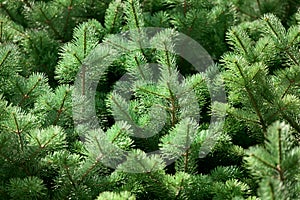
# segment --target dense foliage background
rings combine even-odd
[[[0,199],[205,199],[253,199],[300,199],[300,151],[299,147],[300,125],[300,21],[299,0],[140,0],[0,0]],[[98,128],[76,129],[73,118],[74,106],[88,102],[82,89],[82,95],[72,101],[77,73],[87,63],[98,44],[113,41],[115,34],[134,29],[142,31],[144,27],[160,27],[165,29],[153,37],[153,42],[165,48],[165,50],[139,48],[125,53],[120,50],[118,59],[113,61],[102,75],[96,89],[95,104]],[[176,39],[176,30],[194,39],[205,48],[215,62],[207,71],[200,73],[185,60],[171,53]],[[115,84],[127,72],[132,80],[132,86],[121,85],[119,89],[133,92],[128,101],[113,91]],[[218,87],[224,86],[228,102],[211,102],[209,82]],[[160,63],[159,74],[156,82],[151,81],[155,76],[145,63]],[[205,141],[213,137],[215,142],[207,155],[201,156]],[[136,137],[139,131],[138,126],[156,134],[149,138]],[[226,116],[225,124],[209,123],[212,116]],[[115,151],[111,146],[129,152],[119,164],[120,151]],[[98,48],[97,56],[109,56],[105,48]],[[116,166],[106,166],[107,159],[116,159]],[[132,44],[139,44],[137,38],[132,35],[127,39]],[[162,156],[145,154],[159,149]],[[168,166],[163,160],[178,158]],[[157,129],[162,120],[166,120],[161,130]],[[178,73],[185,77],[178,82]],[[216,71],[220,71],[220,76],[212,76]],[[184,148],[188,141],[190,148]],[[114,41],[119,45],[124,41]],[[200,123],[196,120],[200,114]]]

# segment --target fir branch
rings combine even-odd
[[[256,113],[259,118],[260,123],[262,127],[264,133],[268,132],[267,131],[267,126],[263,118],[260,110],[255,99],[253,94],[251,90],[248,86],[248,84],[245,76],[242,70],[237,61],[233,62],[235,63],[244,81],[244,86],[246,90],[250,101],[252,105],[253,106]]]
[[[70,0],[70,3],[68,7],[67,8],[67,14],[63,30],[63,33],[66,34],[69,22],[71,12],[73,9],[73,0]]]
[[[117,5],[114,11],[115,11],[115,12],[113,20],[111,25],[113,25],[110,27],[114,27],[116,23],[118,10],[119,7]],[[111,30],[112,30],[112,29],[111,28]]]
[[[12,21],[17,21],[15,17],[10,13],[9,9],[6,8],[3,3],[0,3],[0,8],[2,8]]]
[[[300,133],[300,127],[298,123],[293,119],[286,114],[284,113],[284,109],[282,108],[280,109],[279,110],[279,111],[284,119],[287,120],[288,123],[299,133]]]
[[[243,120],[249,122],[251,122],[255,124],[260,124],[260,121],[258,120],[254,120],[250,118],[242,117],[244,116],[236,115],[235,113],[231,112],[229,113],[232,114],[232,115],[237,117],[237,119]]]
[[[196,15],[193,19],[191,24],[188,28],[188,30],[187,34],[189,37],[192,32],[197,18]],[[180,59],[183,59],[181,56]]]
[[[256,16],[243,10],[238,7],[236,7],[236,9],[238,12],[242,12],[241,13],[246,15],[254,19],[258,19],[258,16]]]
[[[31,48],[32,46],[35,51],[36,52],[40,52],[40,51],[39,47],[38,49],[33,39],[29,36],[27,36],[27,38],[30,42],[31,44]],[[40,46],[42,46],[42,39],[40,36],[39,40],[40,38]],[[38,54],[39,59],[40,58],[40,54]]]
[[[183,177],[180,182],[179,187],[176,189],[178,189],[175,196],[175,200],[180,199],[180,195],[182,191],[183,187],[183,180],[184,182]]]
[[[112,46],[110,47],[115,47],[117,49],[122,49],[124,53],[125,52],[129,52],[133,51],[129,48],[126,48],[126,47],[113,42],[110,40],[105,40],[105,44],[106,43],[110,45]]]
[[[188,165],[189,153],[189,149],[187,149],[183,156],[184,156],[184,172],[188,172]]]
[[[148,170],[147,169],[144,164],[140,159],[136,159],[136,160],[140,165],[141,167],[142,165],[143,171],[144,172],[148,173],[152,172]]]
[[[287,45],[287,49],[289,49],[293,46],[296,39],[300,36],[300,32],[297,32],[297,33],[291,41],[290,44]]]
[[[262,9],[261,5],[260,0],[256,0],[260,13],[262,13]]]
[[[26,98],[27,100],[30,96],[30,95],[34,89],[38,86],[39,82],[43,79],[39,78],[38,79],[37,81],[30,90],[25,94],[24,94],[22,90],[21,92],[23,96],[21,100],[18,104],[20,107],[22,105]],[[20,89],[22,88],[18,87],[20,91]]]
[[[188,168],[189,156],[189,148],[187,148],[187,149],[184,154],[183,157],[184,155],[184,172],[188,172]],[[186,137],[186,142],[185,147],[188,147],[190,146],[191,141],[189,141],[190,126],[188,126],[187,129],[186,134],[187,132]]]
[[[272,31],[275,35],[277,39],[281,39],[280,38],[278,34],[275,30],[275,29],[270,22],[270,18],[269,17],[265,17],[264,19],[267,23],[267,24]]]
[[[66,164],[64,167],[65,171],[66,169],[68,179],[70,180],[71,184],[75,190],[76,192],[77,190],[77,185],[75,181],[72,177],[70,173],[69,168]]]
[[[274,188],[270,181],[268,181],[268,185],[270,189],[271,193],[271,198],[272,200],[276,200],[275,195],[275,193]]]
[[[130,3],[134,17],[135,24],[137,28],[139,34],[141,34],[141,32],[140,28],[141,28],[139,23],[136,9],[134,4],[134,0],[129,0],[130,2]]]
[[[1,67],[5,62],[9,56],[12,52],[10,49],[9,52],[8,50],[2,59],[0,63],[0,69]]]
[[[140,24],[139,23],[138,17],[137,15],[137,11],[135,7],[135,0],[129,0],[130,2],[130,4],[134,18],[135,25],[137,29],[139,37],[137,39],[138,44],[142,53],[145,58],[146,58],[146,55],[144,49],[143,50],[141,40],[140,36],[142,36],[142,32],[141,28],[142,28]]]
[[[39,148],[34,152],[30,155],[30,159],[32,159],[36,157],[43,149],[47,148],[47,145],[51,143],[50,142],[59,134],[53,134],[53,135],[43,146],[41,143],[38,139],[38,138],[35,137],[34,139],[36,140],[39,145]]]
[[[3,21],[0,21],[0,43],[4,42],[2,41],[3,33]]]
[[[142,70],[137,57],[135,54],[134,59],[136,61],[137,67],[138,70],[144,81],[145,79],[146,81],[146,76],[144,74],[143,70]]]
[[[56,125],[63,111],[63,108],[68,94],[68,90],[67,92],[66,90],[61,104],[59,109],[57,110],[57,114],[55,119],[53,123],[53,125]]]
[[[278,104],[278,107],[277,112],[276,112],[268,118],[271,119],[272,119],[272,117],[276,116],[277,113],[280,113],[285,120],[299,133],[300,133],[300,127],[297,122],[286,114],[285,113],[286,108],[284,108],[290,104],[286,104],[288,105],[285,105],[285,107],[280,107]],[[272,105],[275,103],[271,101],[270,102],[269,98],[263,98],[266,100]]]
[[[125,115],[126,119],[129,123],[134,124],[134,123],[131,117],[128,113],[127,111],[126,113],[126,111],[122,109],[122,107],[118,102],[113,96],[114,95],[111,95],[111,99],[122,113]]]
[[[177,108],[175,101],[176,101],[176,98],[171,89],[170,84],[171,83],[167,83],[168,89],[170,94],[170,98],[169,99],[171,103],[171,109],[170,107],[171,113],[171,126],[174,127],[177,122],[176,116],[176,112]]]
[[[81,177],[79,182],[83,182],[83,181],[88,174],[94,169],[102,158],[102,156],[98,156],[96,159],[96,160],[85,172]]]
[[[281,169],[282,161],[283,157],[282,152],[282,145],[281,141],[282,143],[281,138],[282,140],[281,135],[281,128],[278,128],[278,149],[279,147],[278,152],[279,150],[278,154],[279,152],[278,158],[278,162],[277,169],[280,175],[280,179],[283,183],[284,180],[283,173]]]
[[[146,89],[142,87],[138,87],[138,90],[145,92],[149,94],[152,94],[156,96],[161,97],[165,99],[169,99],[170,98],[162,94],[152,91]]]
[[[84,26],[84,30],[83,33],[84,31],[83,40],[83,47],[84,57],[88,56],[86,55],[87,53],[87,35],[86,26]]]
[[[15,131],[18,136],[21,148],[22,151],[24,151],[24,143],[22,138],[21,135],[22,129],[21,131],[16,117],[15,113],[12,113],[16,127],[17,130]]]
[[[242,41],[236,33],[236,31],[232,30],[232,33],[235,37],[242,48],[246,55],[248,55],[248,52],[245,46]]]
[[[86,84],[85,86],[86,78],[86,66],[84,63],[82,66],[82,74],[81,72],[82,78],[82,95],[85,95],[85,90]]]
[[[289,77],[286,77],[289,81],[290,82],[288,86],[285,90],[281,97],[281,99],[283,99],[290,89],[295,82],[294,80],[290,80]]]
[[[63,39],[63,38],[53,25],[51,20],[47,17],[44,11],[40,8],[39,7],[40,13],[41,11],[43,17],[44,17],[46,23],[46,25],[47,23],[50,28],[59,39]]]
[[[114,143],[122,133],[122,132],[124,129],[123,128],[119,130],[116,135],[115,135],[111,141],[111,143]]]
[[[299,65],[299,63],[294,56],[294,54],[293,56],[289,49],[287,50],[286,51],[286,52],[290,59],[297,65]]]
[[[82,62],[78,55],[75,53],[72,54],[79,63],[82,64]]]
[[[170,76],[171,74],[171,62],[170,57],[168,52],[169,52],[167,48],[167,46],[166,42],[163,42],[164,46],[165,54],[167,62],[168,69],[169,73]]]
[[[262,163],[266,166],[275,170],[275,171],[279,171],[278,170],[276,166],[274,166],[261,158],[252,153],[252,154],[249,155],[253,157]]]

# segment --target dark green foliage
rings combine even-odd
[[[299,147],[300,129],[300,58],[299,54],[300,32],[300,1],[260,0],[253,1],[191,0],[18,0],[0,1],[0,199],[36,199],[121,200],[125,199],[218,200],[298,199],[300,195],[299,174],[300,151]],[[183,33],[202,45],[216,64],[208,61],[210,66],[199,66],[205,69],[200,72],[187,60],[174,53],[180,48],[197,57],[190,43],[177,43],[181,39],[179,33]],[[158,30],[150,29],[151,37],[146,27],[165,28]],[[222,92],[228,96],[222,101]]]

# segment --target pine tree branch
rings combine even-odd
[[[261,158],[252,153],[252,154],[249,155],[255,158],[266,166],[275,170],[278,171],[277,167],[275,166],[274,166]]]
[[[119,109],[125,116],[127,121],[132,124],[134,124],[134,123],[131,117],[128,113],[129,112],[124,111],[122,108],[122,107],[112,95],[111,98],[115,104]]]
[[[142,70],[137,58],[137,56],[134,56],[134,59],[137,65],[137,68],[139,72],[143,79],[144,80],[146,80],[146,76],[144,75],[143,70]]]
[[[45,21],[46,23],[54,33],[59,39],[63,39],[63,38],[53,25],[51,20],[47,17],[44,11],[40,8],[39,9],[43,16],[46,21]]]
[[[125,129],[120,129],[118,132],[113,138],[111,142],[112,143],[113,143],[117,140],[115,139],[119,139],[117,138],[123,133],[121,132]]]
[[[247,122],[251,122],[255,124],[260,124],[260,121],[259,120],[255,120],[241,116],[232,112],[229,113],[234,116],[238,119],[243,120]]]
[[[283,107],[279,107],[281,106],[277,105],[277,112],[273,114],[270,118],[270,119],[275,116],[276,116],[277,113],[280,113],[285,120],[299,133],[300,133],[300,127],[296,121],[290,117],[284,112],[286,110],[285,106],[286,107],[290,104],[287,104]],[[270,101],[269,98],[263,98],[266,100],[272,105],[274,105],[274,102]]]
[[[256,0],[259,10],[260,13],[262,13],[262,9],[261,5],[260,0]]]
[[[57,114],[55,119],[53,123],[53,125],[56,125],[63,111],[63,109],[68,93],[68,91],[66,91],[63,98],[62,103],[60,106],[61,107],[57,110]]]
[[[22,94],[23,96],[21,100],[18,105],[21,106],[25,100],[26,98],[27,100],[30,96],[30,95],[34,89],[38,86],[39,82],[43,79],[39,78],[37,81],[29,91],[25,94],[24,95],[22,91]]]
[[[197,17],[195,16],[193,19],[191,24],[188,28],[187,36],[190,36],[192,31],[193,31],[194,27]],[[182,59],[184,58],[180,56],[181,61]],[[207,25],[207,22],[206,23]]]
[[[27,38],[30,42],[31,44],[30,48],[31,46],[33,48],[35,52],[39,52],[37,53],[39,60],[41,58],[40,53],[40,48],[37,48],[37,47],[34,42],[32,38],[28,36]],[[39,39],[41,40],[39,41],[43,41],[42,40],[41,36]],[[42,46],[42,42],[41,42],[41,46]]]
[[[284,181],[283,170],[282,172],[281,168],[283,156],[281,139],[282,139],[281,136],[281,128],[279,128],[278,131],[278,146],[279,150],[278,148],[279,153],[278,158],[278,162],[277,169],[280,175],[280,179],[283,183]]]
[[[34,139],[36,140],[39,145],[39,148],[34,152],[30,155],[30,159],[32,159],[36,157],[43,149],[47,148],[47,145],[51,143],[50,142],[58,135],[56,134],[55,134],[50,138],[49,139],[43,146],[41,143],[38,139],[38,138],[35,137]]]
[[[0,21],[0,43],[4,42],[3,41],[2,39],[3,35],[3,21]]]
[[[156,96],[161,97],[165,99],[169,99],[170,98],[166,96],[158,93],[156,92],[151,91],[146,89],[142,87],[138,87],[138,90],[145,92],[149,94],[152,94]]]
[[[12,165],[16,165],[15,161],[11,159],[12,158],[5,156],[7,155],[2,154],[0,150],[0,155],[3,159],[4,158],[5,161],[9,161]],[[24,170],[22,171],[25,172],[26,175],[28,176],[32,175],[28,172],[27,168],[24,167],[26,166],[21,163],[21,164],[17,166],[19,167]],[[0,145],[0,149],[1,151],[1,147]]]
[[[189,156],[189,148],[187,148],[186,152],[185,150],[184,159],[184,172],[188,172],[188,168]],[[186,142],[185,147],[190,147],[190,143],[191,143],[189,140],[190,127],[188,124],[186,138]]]
[[[9,9],[7,9],[3,3],[0,3],[0,8],[2,8],[12,21],[17,21],[15,17],[10,13]]]
[[[287,48],[289,49],[295,44],[293,44],[298,37],[300,36],[300,32],[297,33],[297,34],[290,43],[291,44],[288,44]]]
[[[81,76],[82,74],[82,80],[81,78],[82,82],[82,95],[85,95],[85,80],[86,82],[85,77],[86,69],[86,65],[82,63],[81,59],[79,57],[76,53],[71,54],[75,57],[75,58],[80,64],[82,67]],[[84,54],[86,54],[86,41],[84,38]],[[84,30],[85,36],[86,38],[86,33]]]
[[[285,120],[287,120],[288,123],[299,133],[300,133],[300,127],[298,123],[293,119],[286,114],[284,112],[284,108],[283,108],[279,109],[279,110],[282,116]]]
[[[285,51],[289,57],[295,64],[299,66],[299,63],[294,56],[295,55],[292,55],[289,49]]]
[[[15,113],[12,113],[16,127],[17,130],[15,132],[17,133],[19,140],[22,152],[23,150],[24,152],[24,143],[22,138],[21,135],[22,129],[21,131],[16,117]]]
[[[84,57],[88,56],[87,55],[87,33],[86,26],[84,26],[84,34],[83,43],[83,47]]]
[[[265,18],[265,20],[267,23],[267,24],[272,31],[275,35],[278,40],[279,40],[281,39],[278,34],[275,30],[275,29],[271,23],[270,22],[269,18]],[[296,59],[291,53],[289,47],[284,50],[292,61],[297,65],[299,65],[299,63]]]
[[[81,177],[79,182],[83,182],[83,181],[88,174],[94,169],[102,158],[102,156],[98,156],[96,160],[85,172]]]
[[[270,189],[271,193],[271,200],[276,200],[275,195],[274,187],[273,186],[270,182],[271,181],[268,181],[268,185]]]
[[[184,156],[184,172],[188,172],[188,164],[189,154],[189,150],[188,148],[183,156]]]
[[[270,27],[272,31],[275,35],[277,39],[281,39],[280,38],[278,34],[275,30],[275,29],[270,22],[269,18],[265,18],[265,22],[266,20],[268,27],[269,25],[269,29]]]
[[[116,6],[116,10],[115,8],[114,13],[115,11],[113,21],[111,25],[111,29],[110,32],[112,29],[112,27],[113,29],[116,23],[118,11],[118,8],[120,7]]]
[[[84,63],[82,66],[82,74],[81,72],[82,78],[82,95],[85,95],[86,91],[85,93],[85,87],[86,87],[85,83],[86,79],[86,66]]]
[[[144,171],[142,171],[148,173],[152,172],[148,170],[147,169],[144,164],[140,159],[136,159],[136,160],[140,165],[140,167],[141,165]]]
[[[237,11],[242,13],[243,14],[248,16],[254,19],[258,19],[258,16],[253,15],[237,7],[236,8]]]
[[[139,36],[137,40],[137,41],[139,45],[139,47],[144,57],[146,58],[146,55],[143,48],[142,47],[141,40],[140,36],[142,36],[141,25],[139,23],[136,9],[134,4],[134,0],[130,0],[130,3],[131,7],[134,17],[135,25],[136,25]]]
[[[282,95],[281,98],[282,99],[285,97],[292,86],[295,82],[294,80],[291,80],[287,77],[286,77],[289,81],[290,82],[288,86]]]
[[[66,35],[67,30],[69,22],[71,12],[73,9],[73,0],[70,0],[70,3],[68,7],[67,8],[67,14],[66,19],[63,30],[63,33]]]
[[[12,52],[10,49],[9,51],[7,51],[0,63],[0,69],[2,66],[5,62],[9,56]]]
[[[181,191],[182,193],[183,185],[182,187],[183,183],[183,177],[180,182],[179,187],[176,189],[178,189],[175,196],[175,200],[179,199],[180,197]]]
[[[250,101],[252,105],[253,106],[256,113],[259,118],[260,124],[262,127],[264,133],[268,132],[267,131],[267,126],[263,118],[260,110],[255,99],[253,94],[251,90],[248,86],[248,84],[245,76],[242,70],[241,69],[241,65],[240,67],[238,63],[237,62],[236,60],[235,63],[244,81],[244,86],[246,90]]]
[[[76,59],[82,66],[82,62],[78,55],[75,53],[72,54]]]
[[[233,34],[242,48],[246,55],[248,55],[248,52],[245,46],[242,41],[236,33],[236,31],[232,31]]]
[[[277,118],[277,116],[280,112],[278,109],[277,111],[273,113],[270,117],[268,117],[266,121],[273,121],[276,116]],[[269,101],[269,103],[270,103],[270,102]]]
[[[76,191],[77,189],[77,185],[75,181],[72,177],[70,173],[69,168],[66,164],[64,167],[66,171],[68,179],[70,180],[71,184]]]
[[[176,116],[176,112],[177,108],[175,101],[176,101],[176,98],[172,91],[169,83],[167,83],[168,89],[170,94],[170,98],[169,99],[171,103],[171,109],[170,107],[171,113],[171,126],[174,127],[177,122]]]
[[[169,74],[170,76],[171,74],[171,64],[170,57],[168,52],[169,52],[167,48],[167,44],[164,42],[163,41],[165,54],[167,62],[167,63]]]

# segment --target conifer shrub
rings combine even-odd
[[[262,199],[298,199],[300,195],[299,167],[300,155],[299,143],[300,129],[300,58],[299,53],[300,31],[300,1],[260,0],[254,1],[188,0],[24,0],[0,1],[0,199],[113,199],[201,199],[246,199],[251,200]],[[181,33],[201,45],[214,62],[202,63],[205,70],[200,71],[186,59],[175,53],[178,48],[181,52],[197,57],[191,43],[177,43]],[[226,97],[225,101],[214,101],[221,98],[223,93]],[[150,40],[145,30],[152,30]]]

